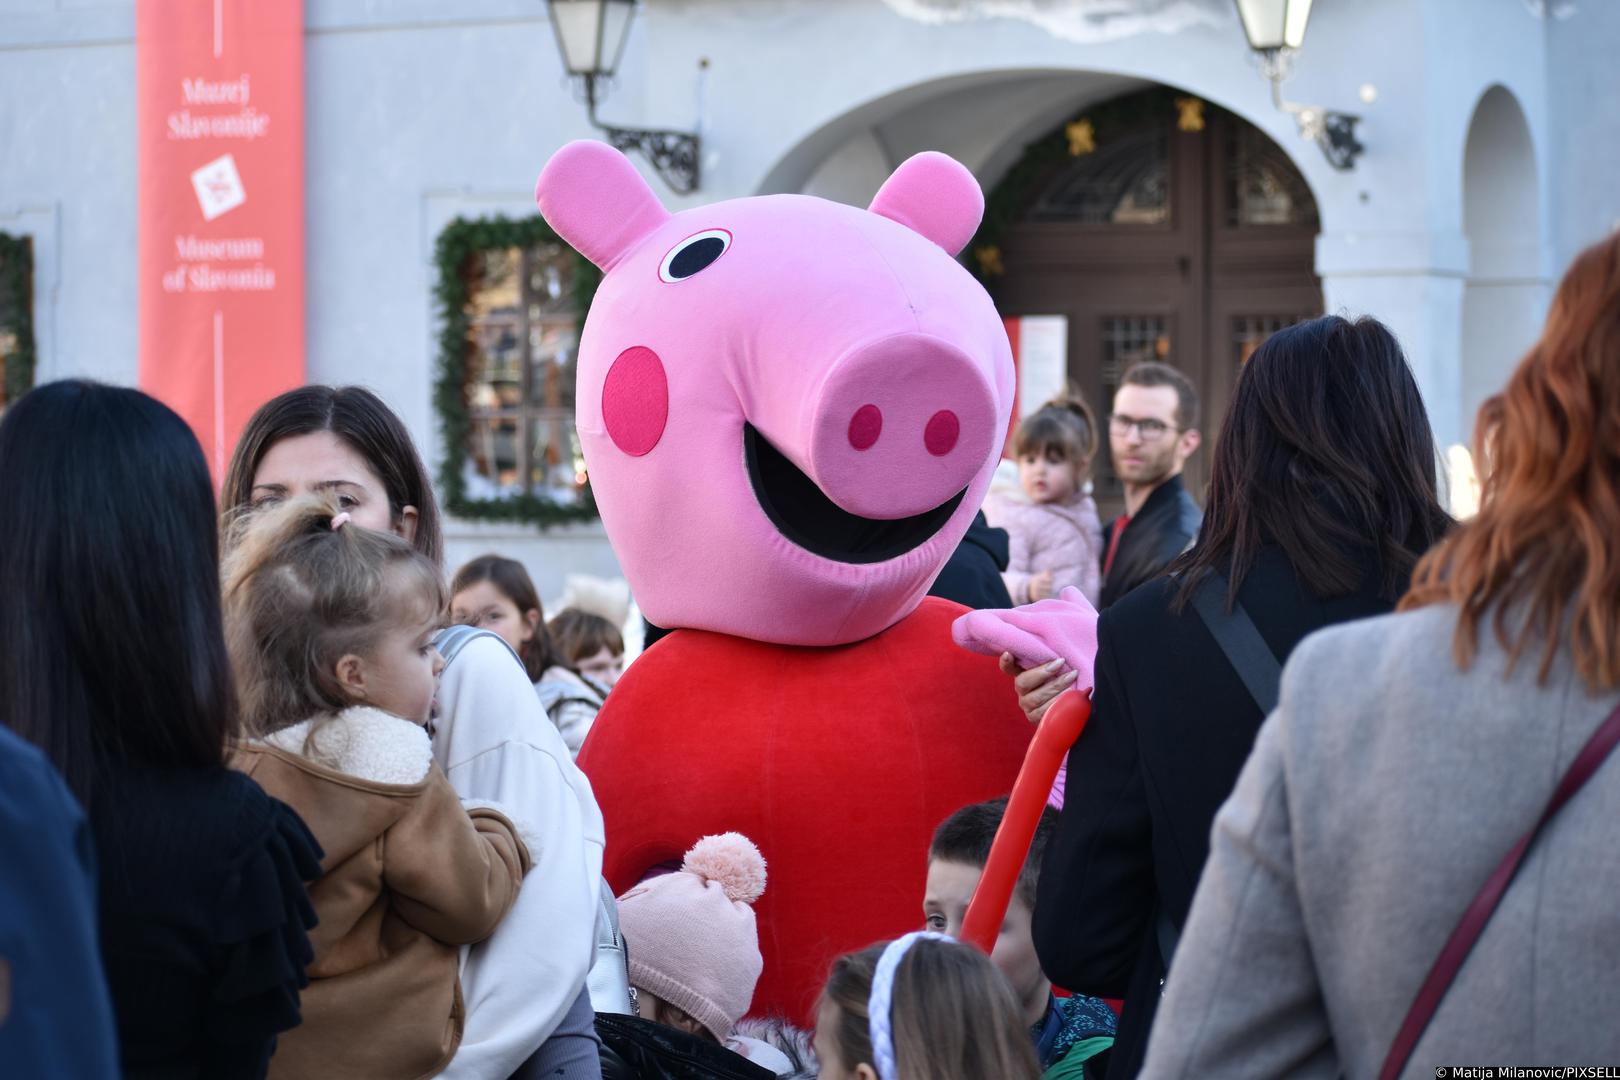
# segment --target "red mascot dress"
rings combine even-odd
[[[923,596],[980,506],[1001,448],[1014,398],[1013,364],[1002,324],[986,294],[953,257],[977,228],[983,197],[968,171],[942,154],[919,154],[891,175],[867,211],[800,195],[740,199],[670,215],[623,156],[598,143],[570,143],[542,171],[536,198],[554,229],[606,272],[582,333],[577,378],[577,426],[603,522],[642,609],[655,624],[679,628],[630,666],[598,718],[579,758],[605,815],[608,881],[620,893],[707,834],[737,830],[756,842],[770,865],[771,885],[757,907],[765,965],[752,1008],[807,1023],[833,957],[919,926],[927,846],[935,825],[959,806],[1009,791],[1031,733],[993,659],[956,649],[949,628],[961,606]]]

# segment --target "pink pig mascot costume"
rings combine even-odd
[[[993,659],[955,648],[949,626],[962,607],[924,595],[980,506],[1008,428],[1015,376],[1003,324],[985,292],[953,258],[979,225],[983,196],[970,172],[944,154],[924,153],[901,164],[865,210],[796,194],[743,198],[671,215],[623,155],[597,142],[564,146],[541,172],[536,200],[552,228],[605,272],[582,333],[577,378],[577,426],[604,525],[642,609],[655,624],[678,628],[629,668],[595,723],[579,758],[606,817],[608,881],[620,893],[707,834],[736,831],[755,839],[770,865],[772,886],[757,907],[765,965],[752,1008],[807,1022],[833,956],[919,926],[926,850],[934,826],[960,805],[1009,791],[1031,733]]]

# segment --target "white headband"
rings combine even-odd
[[[893,984],[898,965],[914,942],[921,939],[953,941],[948,935],[929,931],[917,931],[905,935],[891,942],[884,950],[876,966],[868,1005],[869,1031],[874,1057],[873,1065],[880,1080],[896,1080],[896,1066],[891,1017]]]

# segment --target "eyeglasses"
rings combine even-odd
[[[1134,428],[1144,442],[1156,441],[1172,431],[1179,432],[1180,428],[1173,428],[1162,421],[1154,418],[1141,419],[1115,414],[1109,417],[1109,427],[1112,435],[1126,438]]]

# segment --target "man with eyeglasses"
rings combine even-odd
[[[1108,427],[1113,469],[1124,485],[1125,512],[1104,527],[1102,566],[1103,579],[1099,609],[1103,609],[1160,572],[1194,540],[1201,524],[1202,512],[1185,489],[1181,477],[1184,463],[1200,444],[1197,395],[1190,381],[1178,369],[1159,362],[1144,362],[1127,369],[1115,395]]]

